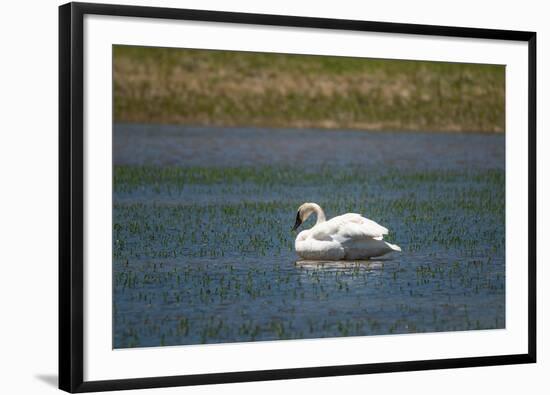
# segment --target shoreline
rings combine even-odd
[[[235,131],[235,132],[244,130],[249,131],[267,132],[271,131],[275,132],[280,131],[298,131],[296,132],[309,131],[323,133],[334,133],[343,132],[366,133],[389,134],[439,134],[462,135],[484,135],[505,136],[507,132],[503,131],[457,130],[400,129],[381,129],[334,127],[296,127],[290,126],[286,127],[247,125],[234,125],[200,124],[169,123],[155,122],[133,122],[115,121],[113,124],[113,129],[123,127],[150,127],[171,128],[175,129],[199,131],[202,129],[206,131],[214,130],[228,132]]]

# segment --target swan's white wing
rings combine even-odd
[[[334,235],[338,233],[338,223],[333,222],[331,220],[314,226],[313,228],[309,229],[309,233],[307,234],[307,238],[312,238],[316,240],[323,241],[331,241],[334,239]]]
[[[349,233],[350,237],[354,239],[359,238],[364,238],[368,237],[382,240],[383,236],[388,234],[388,229],[380,225],[374,221],[364,217],[359,214],[349,213],[334,218],[333,220],[338,220],[340,223],[341,232]]]
[[[330,220],[318,225],[311,229],[310,236],[318,240],[336,240],[340,242],[365,239],[369,238],[373,239],[382,240],[384,235],[388,234],[388,229],[378,224],[374,221],[365,218],[358,214],[353,213],[350,213],[335,217]]]
[[[373,232],[366,226],[352,222],[347,222],[341,224],[337,233],[333,235],[333,238],[343,244],[359,242],[369,240],[382,240],[383,236]]]

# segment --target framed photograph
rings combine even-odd
[[[100,4],[70,3],[59,8],[59,287],[59,387],[70,392],[82,392],[527,363],[536,362],[536,186],[535,181],[536,33],[529,32]]]

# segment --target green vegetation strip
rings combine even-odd
[[[128,192],[141,187],[179,189],[187,185],[202,185],[242,183],[251,183],[261,185],[272,185],[277,184],[303,186],[308,185],[321,185],[329,183],[333,185],[374,182],[378,184],[389,185],[396,188],[404,188],[416,183],[473,182],[490,182],[496,185],[504,185],[504,171],[496,169],[463,171],[459,170],[418,171],[405,172],[395,169],[390,169],[383,171],[372,171],[359,167],[352,166],[334,171],[330,166],[323,166],[306,171],[291,166],[235,167],[217,168],[213,167],[141,166],[120,165],[114,167],[114,183],[115,191]]]

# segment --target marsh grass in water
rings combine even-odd
[[[121,165],[114,166],[113,230],[114,344],[116,348],[129,347],[330,337],[501,328],[505,326],[504,301],[504,275],[505,197],[503,168],[459,168],[416,171],[400,167],[322,166],[273,165],[236,167]],[[330,217],[347,212],[359,212],[390,228],[389,240],[401,246],[404,252],[389,258],[345,265],[295,265],[294,234],[290,232],[296,209],[305,199],[319,203]]]

